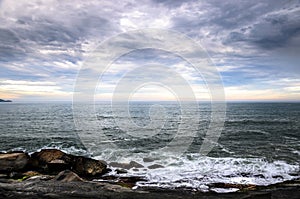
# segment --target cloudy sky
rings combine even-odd
[[[11,99],[18,101],[45,100],[72,100],[73,92],[78,72],[85,63],[88,56],[103,42],[124,32],[147,28],[155,28],[176,31],[187,36],[205,49],[220,73],[223,82],[227,100],[300,100],[300,4],[299,0],[257,1],[226,1],[206,0],[192,1],[170,0],[163,1],[157,0],[135,1],[131,0],[115,1],[66,1],[44,0],[34,1],[0,0],[0,98]],[[207,99],[209,95],[205,82],[186,61],[170,52],[154,49],[142,49],[118,58],[102,76],[95,93],[99,99],[108,99],[113,95],[114,89],[122,77],[133,78],[130,71],[140,67],[152,67],[148,64],[153,64],[170,67],[187,81],[198,99]],[[132,94],[135,99],[157,100],[170,100],[174,98],[173,93],[169,90],[158,84],[151,85],[147,84]],[[151,69],[148,68],[142,78],[147,74],[153,83],[166,76],[155,73],[151,74]]]

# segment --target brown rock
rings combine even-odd
[[[32,160],[37,160],[37,163],[55,163],[55,161],[61,161],[58,163],[67,163],[71,162],[72,157],[69,155],[59,150],[55,149],[44,149],[39,152],[36,152],[31,155]],[[35,161],[34,163],[36,163]]]
[[[27,171],[23,173],[24,176],[28,176],[29,177],[41,175],[39,172],[33,171]]]
[[[84,180],[81,178],[75,173],[69,170],[66,170],[61,172],[54,178],[54,180],[64,182],[82,181]]]
[[[104,174],[107,170],[107,165],[102,162],[102,161],[84,157],[80,156],[76,156],[74,159],[74,163],[72,167],[72,170],[76,172],[78,174],[84,176],[95,176]]]
[[[55,149],[44,149],[39,152],[36,152],[31,155],[30,164],[33,168],[38,168],[36,169],[41,170],[44,172],[59,172],[67,169],[71,169],[72,164],[74,156],[65,153],[59,150]]]
[[[164,168],[164,166],[158,164],[154,164],[147,167],[150,169],[155,169],[160,168]]]
[[[124,163],[112,162],[109,164],[110,166],[119,168],[128,169],[126,170],[133,168],[143,168],[144,166],[134,161],[130,161],[129,163]]]
[[[46,173],[56,173],[66,170],[71,170],[75,172],[79,175],[84,177],[101,175],[107,171],[106,165],[104,162],[81,156],[76,156],[68,154],[56,149],[44,149],[39,152],[33,153],[31,157],[31,166],[39,171]]]
[[[134,161],[130,161],[130,163],[129,164],[131,168],[143,168],[144,166],[143,165],[138,163]]]
[[[5,172],[16,171],[23,170],[27,165],[29,161],[29,157],[30,158],[28,154],[23,152],[15,152],[17,153],[11,152],[13,153],[8,153],[0,154],[0,171]]]
[[[150,158],[143,158],[143,161],[146,162],[153,162],[154,160]]]

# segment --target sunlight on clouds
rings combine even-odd
[[[129,98],[129,100],[137,101],[174,101],[178,100],[178,98],[175,92],[163,86],[161,86],[154,84],[146,84],[148,85],[143,86],[137,90],[131,93],[124,93],[123,98],[116,100],[128,100],[127,98]],[[106,89],[102,89],[102,92],[100,91],[99,90],[95,96],[96,101],[97,100],[111,100],[113,96],[116,93],[112,92],[107,92],[103,91]],[[194,89],[197,91],[193,94],[200,96],[201,98],[198,99],[208,99],[204,97],[206,93],[201,89]],[[105,84],[104,88],[110,86],[106,85]],[[184,100],[192,100],[188,98],[187,98]]]
[[[160,10],[153,8],[145,7],[141,7],[142,12],[137,10],[127,12],[123,13],[121,18],[120,19],[120,24],[122,31],[127,31],[135,29],[148,28],[169,28],[171,25],[171,18],[170,13],[167,12],[167,9],[163,8]],[[153,9],[153,12],[149,11]],[[156,12],[159,11],[159,13]]]
[[[53,96],[57,98],[66,97],[71,97],[72,93],[73,92],[68,92],[62,91],[60,86],[57,86],[55,82],[50,82],[44,81],[46,82],[38,81],[35,82],[31,81],[25,81],[7,80],[3,80],[1,81],[0,82],[0,90],[1,96],[2,96],[15,99],[14,98],[30,96],[41,96],[45,97],[49,96]]]
[[[300,86],[292,86],[288,87],[283,88],[286,90],[295,93],[293,92],[298,93],[300,94]]]
[[[168,101],[177,100],[176,93],[176,91],[170,90],[163,86],[160,86],[156,84],[151,84],[151,83],[143,86],[134,92],[132,93],[124,93],[124,97],[125,95],[127,97],[131,95],[133,100],[140,100],[138,101],[146,100],[144,101],[151,100],[156,100]],[[96,100],[111,100],[114,94],[116,85],[115,85],[111,83],[101,83],[97,85],[97,87],[96,92],[94,96]],[[202,84],[191,84],[187,85],[175,85],[176,89],[182,90],[186,89],[186,86],[190,86],[193,91],[195,96],[197,100],[210,100],[210,93],[206,86]],[[192,100],[187,98],[186,98],[185,100]],[[126,99],[118,99],[121,100],[128,100]]]
[[[82,62],[73,63],[69,61],[59,62],[55,61],[54,63],[53,61],[53,66],[64,69],[79,69],[81,67],[82,63]]]
[[[148,85],[146,86],[141,88],[134,93],[130,96],[130,100],[134,100],[132,101],[139,100],[155,100],[170,101],[174,101],[178,100],[177,96],[173,92],[168,89],[167,88],[155,85]]]
[[[296,100],[300,99],[300,92],[297,94],[292,94],[288,92],[282,92],[281,90],[273,89],[256,89],[255,87],[251,86],[242,86],[238,87],[227,87],[225,88],[226,100],[237,100],[235,101],[244,100],[284,100],[288,99],[292,100]]]

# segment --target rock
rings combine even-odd
[[[213,183],[209,186],[211,186],[211,188],[236,188],[240,190],[251,190],[256,188],[258,186],[251,184],[239,184],[223,183]]]
[[[75,172],[79,175],[83,177],[98,176],[103,174],[108,171],[107,166],[103,161],[93,159],[81,156],[76,156],[68,154],[56,149],[44,149],[39,152],[36,152],[31,155],[31,157],[27,154],[22,152],[12,153],[0,154],[0,171],[4,172],[14,178],[19,178],[23,176],[27,176],[18,171],[35,171],[39,172],[43,174],[57,174],[62,171],[67,170],[71,170]]]
[[[31,164],[33,168],[37,168],[44,172],[48,173],[52,173],[56,172],[57,173],[66,170],[71,170],[75,172],[79,175],[83,177],[92,176],[96,176],[104,174],[107,170],[106,165],[104,162],[81,156],[76,156],[68,154],[56,149],[44,149],[31,155]]]
[[[123,186],[121,187],[133,188],[136,184],[137,182],[146,181],[145,179],[137,176],[135,177],[136,176],[132,176],[130,177],[121,177],[119,178],[117,183],[116,184]]]
[[[160,168],[164,168],[164,166],[158,164],[154,164],[147,167],[150,169],[155,169]]]
[[[131,188],[135,186],[137,182],[146,181],[146,179],[138,176],[120,177],[122,176],[105,176],[101,178],[101,179],[106,181],[111,184],[115,184],[119,185],[123,187]]]
[[[65,170],[65,171],[60,172],[53,180],[64,182],[68,182],[81,181],[85,181],[81,178],[75,173],[69,170]]]
[[[84,176],[98,176],[103,174],[107,172],[107,165],[102,162],[102,161],[84,157],[80,156],[76,156],[74,159],[74,163],[72,166],[72,170],[76,172],[78,174]]]
[[[24,177],[25,176],[21,173],[13,171],[14,172],[10,172],[8,175],[9,178],[14,179],[20,179]]]
[[[67,169],[71,169],[73,160],[73,156],[56,149],[44,149],[39,152],[36,152],[31,155],[30,164],[33,168],[36,168],[44,172],[59,172]]]
[[[27,171],[23,173],[23,175],[29,177],[41,175],[39,172],[33,171]]]
[[[19,171],[24,169],[27,165],[29,161],[29,157],[30,158],[28,154],[23,152],[11,152],[13,153],[8,153],[0,154],[0,171],[2,172]]]
[[[131,163],[125,163],[111,162],[109,165],[113,167],[123,168],[124,169],[128,169],[126,170],[133,168],[143,168],[144,166],[134,161],[129,162]]]
[[[143,158],[143,162],[153,162],[154,160],[150,158]]]
[[[124,169],[117,169],[115,170],[117,174],[122,174],[129,173]]]
[[[133,168],[143,168],[144,166],[134,161],[131,161],[129,164],[130,167]]]

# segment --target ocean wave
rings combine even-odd
[[[188,156],[179,158],[163,157],[152,162],[144,162],[137,157],[136,161],[144,165],[144,168],[140,169],[135,168],[129,169],[128,173],[120,175],[131,176],[140,176],[144,177],[148,180],[146,181],[136,183],[138,187],[149,187],[172,188],[189,188],[204,191],[208,191],[211,184],[218,183],[240,184],[247,185],[255,185],[264,186],[298,178],[300,177],[300,170],[299,165],[288,164],[287,162],[276,160],[278,161],[269,162],[262,158],[219,158],[205,157],[197,155]],[[153,164],[162,165],[164,168],[150,169],[146,168]]]

